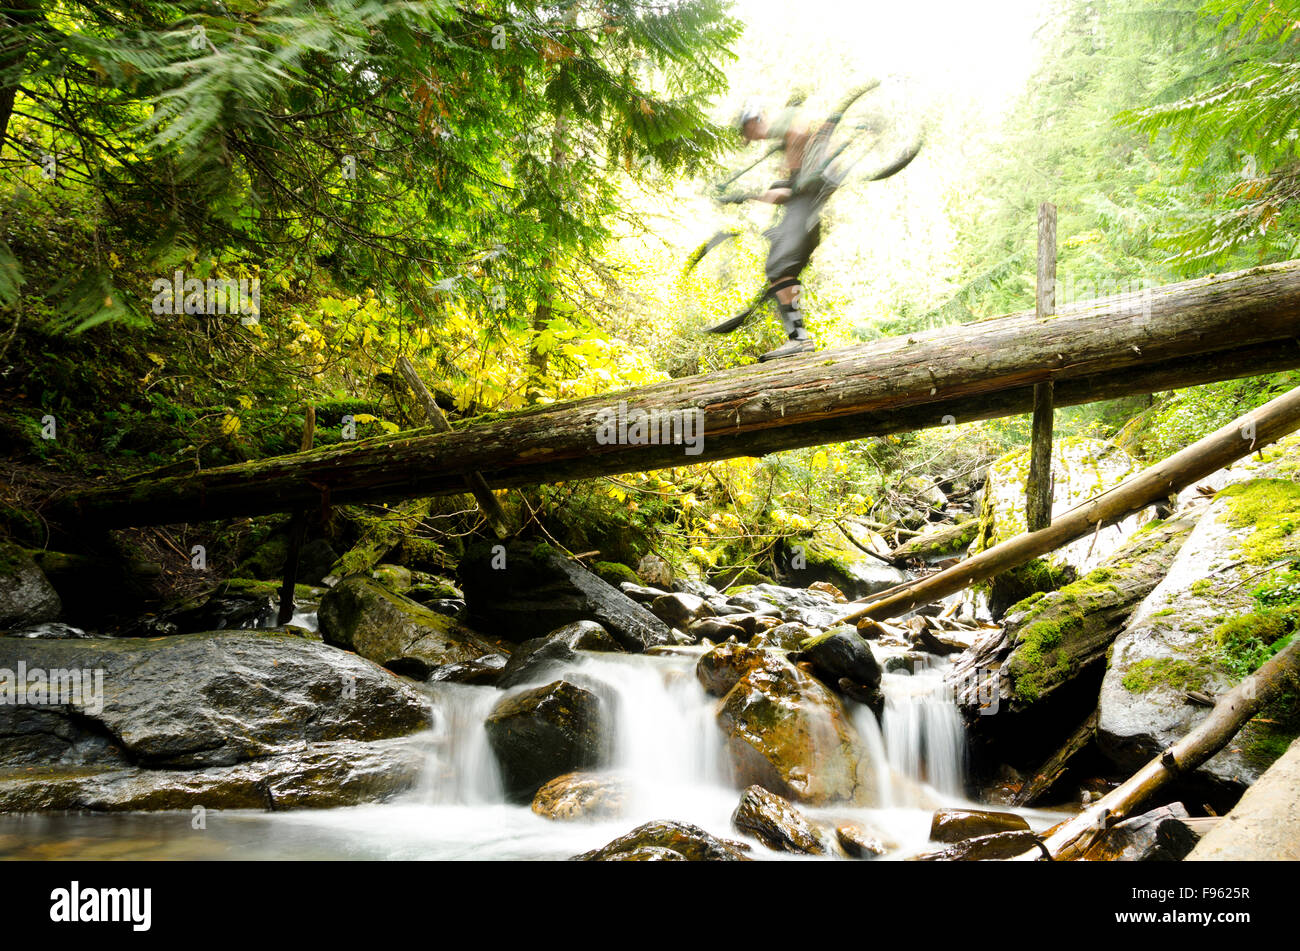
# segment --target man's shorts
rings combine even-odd
[[[777,225],[765,232],[771,243],[765,265],[765,275],[770,283],[784,277],[797,277],[807,265],[820,240],[820,217],[824,199],[819,200],[816,191],[793,196],[783,207],[785,213]]]

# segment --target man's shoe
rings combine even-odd
[[[765,362],[805,353],[814,352],[815,346],[812,339],[807,337],[800,339],[793,339],[781,346],[760,356],[758,362]]]

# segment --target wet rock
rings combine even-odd
[[[747,639],[749,635],[744,628],[721,618],[711,617],[701,619],[694,622],[688,627],[688,632],[694,640],[700,640],[707,639],[716,643],[725,641],[731,638],[739,640]]]
[[[753,587],[748,594],[751,598],[767,602],[775,606],[777,613],[786,621],[797,621],[819,629],[825,629],[834,625],[845,611],[831,596],[822,592],[806,589],[760,584]],[[740,603],[733,596],[731,603]],[[760,614],[773,612],[756,610]]]
[[[806,625],[796,622],[787,622],[773,627],[766,631],[765,636],[773,646],[789,651],[798,651],[804,641],[817,636],[820,632]]]
[[[457,619],[466,613],[467,606],[463,600],[455,599],[435,599],[426,601],[416,601],[435,613]]]
[[[916,861],[973,861],[1006,860],[1039,848],[1037,837],[1030,831],[1008,831],[966,839],[944,850],[925,853],[912,857]]]
[[[664,588],[671,588],[673,583],[673,574],[670,566],[664,559],[652,553],[648,553],[638,562],[637,574],[645,584],[653,587]]]
[[[559,627],[581,620],[597,620],[626,650],[639,652],[657,644],[673,644],[671,629],[644,607],[581,566],[546,546],[517,541],[507,545],[503,558],[492,550],[497,546],[484,543],[472,546],[459,564],[471,621],[485,630],[508,632],[512,640],[520,641],[544,636]]]
[[[876,787],[869,760],[853,725],[837,697],[821,683],[801,671],[775,651],[760,651],[758,660],[746,670],[724,698],[717,713],[738,780],[746,785],[756,784],[798,802],[815,805],[847,801],[869,806]]]
[[[702,580],[695,578],[682,578],[674,580],[671,587],[674,592],[689,594],[707,600],[720,597],[721,593],[717,588]]]
[[[62,605],[59,595],[28,553],[18,546],[6,541],[0,541],[0,630],[55,620],[61,615]]]
[[[643,586],[628,582],[622,582],[618,586],[621,591],[632,599],[640,603],[650,603],[658,598],[670,593],[659,589]]]
[[[852,823],[845,823],[836,826],[836,837],[839,845],[849,857],[859,859],[872,859],[885,854],[888,850],[883,841],[860,826]]]
[[[1182,861],[1197,845],[1197,837],[1183,821],[1190,817],[1182,803],[1173,803],[1125,820],[1105,830],[1082,857],[1089,861]]]
[[[706,692],[719,697],[726,695],[750,668],[762,662],[765,653],[761,649],[734,642],[719,644],[701,656],[696,668],[696,675]]]
[[[541,787],[532,802],[531,809],[536,814],[550,819],[563,821],[608,819],[620,817],[625,810],[628,792],[626,780],[615,774],[583,772],[572,772],[557,777]]]
[[[607,752],[607,742],[602,732],[600,702],[596,694],[562,679],[549,684],[507,697],[497,704],[485,722],[489,743],[497,759],[508,797],[517,802],[531,802],[543,784],[563,774],[598,767]]]
[[[809,589],[829,595],[838,603],[845,603],[849,600],[840,589],[827,582],[821,581],[817,581],[809,585]]]
[[[749,846],[743,843],[714,837],[701,828],[685,823],[661,820],[649,822],[614,840],[602,848],[574,856],[574,860],[587,861],[643,860],[734,861],[747,861]]]
[[[983,810],[953,809],[942,809],[934,811],[929,837],[936,842],[955,843],[966,839],[1003,832],[1029,830],[1029,825],[1023,817],[1012,813]]]
[[[474,660],[444,665],[434,669],[428,678],[429,682],[445,682],[475,685],[496,685],[502,674],[508,658],[503,654],[489,654]]]
[[[736,831],[753,836],[769,848],[777,851],[809,855],[823,855],[826,849],[814,828],[790,802],[757,785],[751,785],[744,792],[737,808],[732,815],[732,824]]]
[[[505,689],[548,678],[576,660],[577,654],[563,639],[535,638],[520,645],[510,656],[496,683],[498,687]]]
[[[944,657],[967,650],[968,645],[960,640],[933,630],[927,626],[919,629],[913,634],[912,645],[918,650],[940,657]]]
[[[340,582],[322,597],[318,613],[320,631],[326,643],[351,650],[392,670],[419,679],[427,679],[435,668],[499,652],[499,647],[449,617],[436,613],[389,590],[373,579],[355,575]]]
[[[383,800],[414,788],[427,762],[427,752],[417,737],[372,741],[340,740],[309,743],[302,748],[229,765],[190,769],[152,769],[126,765],[96,768],[44,764],[19,772],[0,773],[0,812],[75,811],[107,812],[169,810],[189,810],[197,804],[209,809],[248,809],[269,810],[338,807]]]
[[[849,625],[843,625],[807,640],[800,645],[800,650],[793,660],[808,659],[823,682],[836,683],[842,678],[846,678],[852,683],[868,688],[877,687],[881,682],[882,670],[873,653],[869,644],[857,634],[855,628]]]
[[[745,636],[748,638],[758,634],[768,632],[782,625],[780,618],[768,615],[763,615],[750,612],[736,614],[730,614],[725,617],[726,622],[741,627],[745,632]]]
[[[703,598],[693,594],[683,593],[673,593],[657,598],[651,605],[652,613],[670,626],[684,628],[688,627],[691,622],[697,619],[714,615],[713,609]]]
[[[13,750],[26,748],[28,763],[81,762],[119,763],[123,754],[140,766],[184,768],[226,765],[303,748],[310,743],[343,739],[372,740],[408,734],[429,726],[428,702],[406,682],[358,656],[284,632],[225,631],[146,640],[111,638],[48,640],[0,638],[0,671],[45,671],[82,672],[83,687],[65,706],[37,705],[29,688],[27,705],[0,704],[0,745],[14,766]],[[41,744],[33,746],[33,734],[40,732]]]
[[[884,663],[884,671],[894,673],[912,674],[927,667],[929,663],[928,654],[917,652],[906,652],[902,654],[887,657]]]
[[[583,620],[560,627],[546,635],[546,641],[561,642],[573,650],[583,650],[601,652],[622,652],[623,648],[602,625],[595,621]]]

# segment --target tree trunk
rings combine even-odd
[[[899,616],[916,607],[944,597],[1043,555],[1106,525],[1112,524],[1178,491],[1300,427],[1300,388],[1293,389],[1170,457],[1134,475],[1113,488],[1065,513],[1046,530],[1024,533],[984,551],[958,565],[910,585],[840,619],[840,624],[866,618],[878,620]]]
[[[1300,261],[1168,286],[1153,292],[1148,315],[1136,312],[1133,297],[1117,297],[1064,310],[1046,322],[1021,314],[753,366],[745,366],[470,422],[448,434],[417,430],[192,474],[73,493],[61,500],[56,516],[113,525],[154,524],[291,510],[329,496],[332,502],[382,501],[463,491],[465,475],[477,471],[498,488],[679,466],[1022,412],[1031,405],[1033,384],[1053,378],[1057,404],[1086,402],[1299,366]],[[634,439],[605,425],[628,412],[642,412],[683,439]]]
[[[1030,462],[1026,487],[1026,523],[1029,531],[1037,531],[1050,525],[1053,496],[1051,464],[1054,415],[1053,382],[1049,380],[1035,385]],[[1057,207],[1046,202],[1039,205],[1037,280],[1035,313],[1038,320],[1048,320],[1055,310]]]
[[[1181,740],[1152,760],[1127,781],[1057,829],[1043,841],[1053,860],[1067,860],[1081,857],[1107,827],[1133,815],[1147,799],[1170,780],[1194,770],[1225,746],[1241,728],[1300,672],[1300,639],[1296,639],[1258,670],[1221,697],[1204,721]],[[1033,860],[1042,856],[1036,849],[1019,856],[1019,860]]]

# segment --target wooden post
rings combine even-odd
[[[277,625],[285,625],[292,618],[294,609],[294,593],[300,552],[305,536],[307,521],[307,509],[298,509],[292,515],[289,534],[289,544],[283,572],[277,621]],[[307,405],[299,451],[311,450],[314,441],[315,413],[314,405]]]
[[[466,485],[474,496],[482,513],[499,540],[507,538],[510,534],[507,516],[481,473],[473,472],[464,477]],[[397,361],[396,368],[417,396],[431,425],[439,432],[450,432],[451,428],[444,415],[407,357],[403,355]]]
[[[1026,490],[1026,509],[1027,527],[1032,533],[1050,526],[1053,495],[1051,462],[1054,421],[1053,383],[1050,379],[1034,385],[1031,454]],[[1036,302],[1036,318],[1041,321],[1055,313],[1056,247],[1057,209],[1052,203],[1044,202],[1039,206]]]

